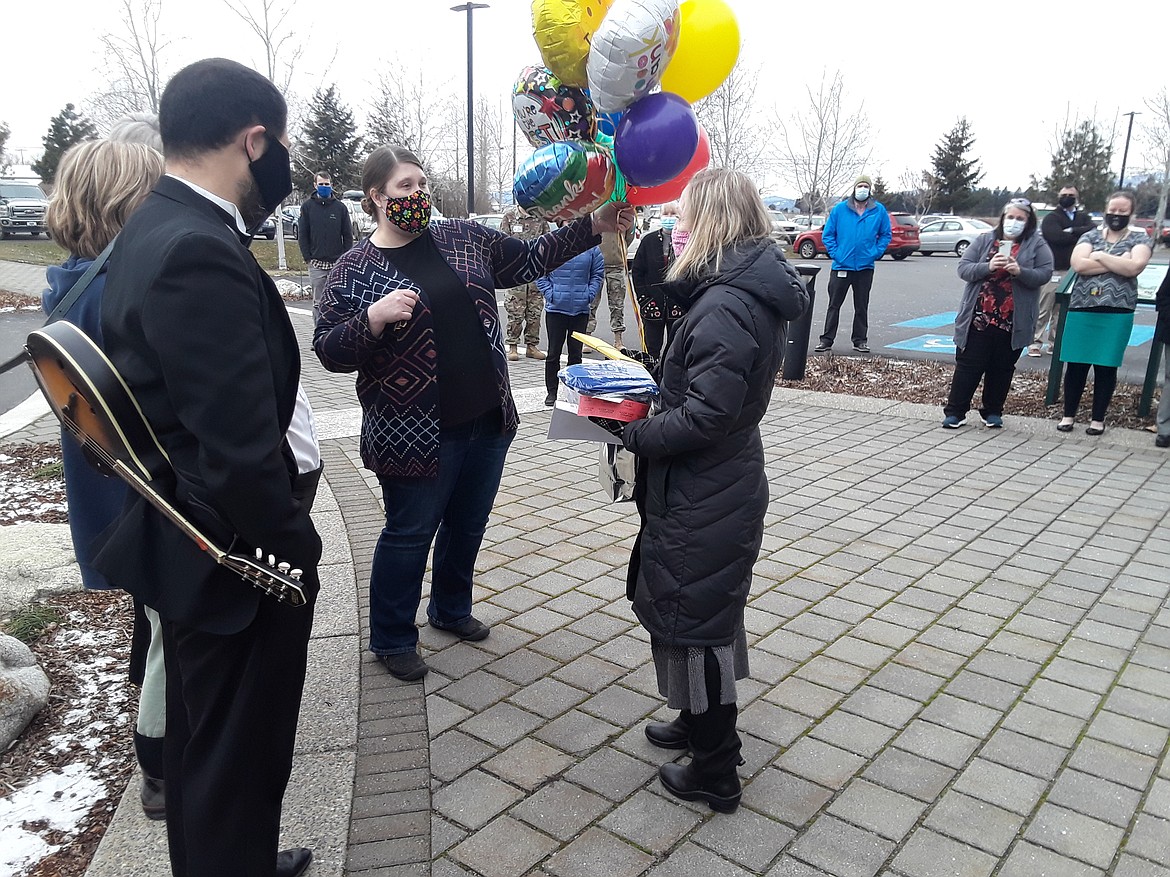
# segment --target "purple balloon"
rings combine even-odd
[[[645,96],[630,105],[619,120],[615,137],[615,158],[621,172],[631,184],[641,187],[658,186],[671,180],[683,171],[694,156],[699,140],[699,124],[688,102],[674,93],[660,92]]]

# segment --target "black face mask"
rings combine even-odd
[[[255,184],[244,198],[245,203],[239,206],[249,232],[255,232],[263,222],[293,190],[289,151],[278,139],[266,135],[267,147],[263,155],[249,163],[249,170]]]
[[[1066,210],[1072,209],[1076,203],[1076,197],[1071,195],[1063,195],[1058,198],[1058,203],[1060,207]]]
[[[1110,230],[1116,231],[1120,231],[1124,229],[1128,226],[1130,219],[1130,215],[1113,214],[1107,213],[1105,216],[1105,223]]]

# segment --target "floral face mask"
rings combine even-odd
[[[426,229],[430,221],[432,208],[429,194],[423,190],[418,190],[410,195],[402,197],[388,197],[385,208],[385,214],[388,220],[403,231],[412,235],[419,235]]]

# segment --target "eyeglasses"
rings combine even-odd
[[[1031,201],[1025,198],[1014,198],[1008,201],[1009,206],[1017,207],[1026,210],[1031,211],[1032,207]]]

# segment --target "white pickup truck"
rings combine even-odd
[[[0,178],[0,239],[6,239],[17,233],[27,233],[34,237],[47,232],[45,221],[48,199],[35,181],[16,178]]]

